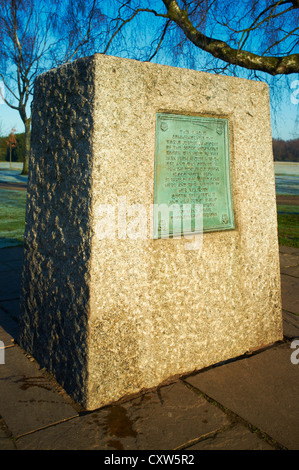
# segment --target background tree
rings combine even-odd
[[[27,173],[30,148],[30,134],[31,112],[29,104],[36,75],[48,69],[83,56],[96,52],[147,61],[154,61],[165,64],[183,66],[212,72],[230,74],[263,80],[267,77],[291,76],[299,71],[299,0],[206,0],[113,0],[109,1],[99,0],[0,0],[0,78],[6,86],[5,102],[19,113],[25,128],[25,156],[23,173]]]
[[[130,50],[125,55],[140,60],[152,60],[163,64],[174,65],[215,73],[219,73],[266,81],[270,88],[272,108],[276,110],[273,116],[273,125],[276,125],[276,118],[285,101],[290,101],[290,97],[293,92],[290,87],[295,84],[299,68],[299,0],[215,0],[129,0],[111,2],[119,7],[111,22],[111,33],[109,41],[102,52],[120,56],[129,35]],[[294,138],[298,135],[294,121]],[[297,123],[299,122],[299,107],[297,107]]]
[[[273,153],[275,161],[280,161],[299,162],[299,138],[286,141],[279,139],[273,139]]]
[[[7,142],[6,142],[9,149],[9,156],[10,166],[11,168],[12,154],[12,149],[13,149],[17,146],[17,142],[15,136],[15,129],[12,129],[11,133],[9,134]]]
[[[0,78],[4,84],[6,93],[1,95],[6,104],[18,112],[24,124],[25,130],[25,153],[23,173],[27,175],[30,149],[30,131],[31,119],[30,98],[33,92],[34,79],[36,75],[56,65],[71,60],[78,55],[88,52],[88,48],[98,34],[103,17],[96,5],[96,0],[91,0],[84,2],[79,2],[72,0],[65,2],[37,0],[0,0]]]
[[[228,2],[218,1],[191,1],[162,0],[167,10],[167,17],[178,26],[185,35],[195,46],[228,64],[236,65],[247,69],[265,72],[273,75],[299,73],[299,56],[298,52],[299,36],[299,0],[285,1],[281,0],[273,1],[262,0],[258,1],[253,0],[241,2],[232,0]],[[217,36],[218,32],[223,38],[218,40]],[[213,22],[213,29],[209,27]],[[297,53],[292,52],[297,49]]]
[[[143,15],[152,16],[157,21],[149,20],[147,35],[148,39],[147,58],[144,53],[145,47],[139,47],[140,51],[139,56],[146,60],[152,60],[155,55],[165,47],[168,53],[172,54],[172,59],[180,59],[180,54],[187,54],[189,59],[196,60],[194,47],[190,49],[191,44],[196,48],[207,53],[207,62],[212,57],[223,62],[221,67],[238,66],[249,70],[260,71],[273,75],[299,73],[299,56],[298,52],[299,38],[299,0],[245,0],[241,2],[237,0],[224,1],[220,0],[156,0],[152,1],[142,0],[112,1],[119,7],[112,21],[115,27],[105,49],[101,52],[106,53],[115,37],[122,32],[124,38],[124,30],[130,21],[136,20],[137,16]]]

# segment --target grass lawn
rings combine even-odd
[[[299,248],[299,206],[283,205],[277,205],[278,227],[278,232],[279,244]]]
[[[22,244],[23,240],[25,224],[26,191],[0,189],[0,248],[7,246],[13,246]]]

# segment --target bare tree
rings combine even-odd
[[[271,76],[284,76],[299,72],[299,0],[198,0],[113,0],[109,2],[102,0],[0,0],[0,79],[5,85],[5,93],[2,97],[9,106],[19,112],[25,127],[25,159],[23,173],[27,173],[30,149],[30,134],[31,112],[29,104],[36,75],[50,68],[94,52],[124,56],[146,61],[153,60],[174,65],[182,65],[208,71],[239,74],[240,70],[247,71],[257,78],[259,72]]]
[[[11,168],[12,154],[12,149],[16,147],[17,146],[17,142],[15,136],[15,130],[14,127],[11,131],[11,133],[9,134],[7,142],[6,142],[9,148],[10,162],[10,166]]]
[[[290,100],[290,87],[294,82],[294,74],[299,72],[299,0],[140,0],[114,0],[112,4],[118,8],[111,21],[111,29],[108,43],[100,52],[118,55],[123,50],[128,35],[130,48],[126,50],[126,56],[142,60],[152,60],[170,65],[176,65],[214,73],[220,73],[267,81],[270,88],[272,105],[277,111],[273,116],[273,125],[276,126],[278,113],[282,106],[285,98]],[[297,135],[294,122],[294,136]]]
[[[79,54],[87,51],[103,19],[96,0],[81,1],[69,0],[65,2],[37,0],[0,0],[0,77],[5,87],[5,94],[0,92],[5,103],[18,112],[24,124],[25,130],[25,155],[23,173],[27,175],[30,150],[30,132],[31,120],[30,97],[33,92],[34,79],[36,75],[58,64],[71,60]]]
[[[281,0],[275,1],[253,1],[237,2],[233,0],[229,2],[217,1],[191,1],[162,0],[167,10],[167,17],[176,24],[196,47],[227,63],[253,70],[261,71],[273,75],[299,73],[299,53],[293,53],[299,46],[299,0],[285,1]],[[212,23],[228,40],[218,39],[205,33],[205,26]]]
[[[151,60],[164,47],[169,54],[173,53],[172,59],[188,52],[191,59],[192,55],[188,43],[194,46],[193,51],[193,61],[196,49],[205,52],[209,56],[221,61],[223,69],[232,66],[238,66],[245,69],[264,72],[271,75],[299,73],[299,0],[232,0],[228,1],[220,0],[166,0],[146,1],[131,0],[123,1],[118,0],[114,3],[119,5],[118,13],[113,20],[116,26],[103,52],[107,52],[113,41],[137,15],[152,15],[155,19],[160,21],[160,27],[158,31],[152,20],[148,25],[152,32],[150,41],[151,48],[146,60]]]

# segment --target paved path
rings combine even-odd
[[[13,190],[17,190],[26,191],[27,189],[27,184],[22,183],[18,183],[2,182],[0,180],[0,189]]]
[[[198,450],[299,450],[299,404],[298,397],[299,375],[299,364],[291,363],[299,360],[299,346],[294,343],[295,338],[299,338],[299,249],[280,247],[284,331],[284,341],[248,356],[241,357],[227,363],[206,369],[182,378],[171,384],[148,392],[139,397],[114,404],[92,412],[85,412],[72,401],[54,379],[15,343],[19,310],[20,281],[22,261],[22,248],[0,249],[0,338],[5,346],[5,364],[0,364],[0,449],[62,450],[89,450],[94,449],[114,451],[116,456],[118,450],[173,450],[194,452]]]
[[[278,195],[277,195],[276,198],[277,204],[286,205],[293,205],[298,206],[299,204],[299,196]]]
[[[0,168],[0,181],[3,182],[19,183],[23,183],[26,184],[28,180],[28,176],[26,175],[22,175],[20,170],[10,169],[4,169],[4,170]]]
[[[4,167],[5,162],[0,162],[0,189],[17,190],[26,191],[27,189],[28,176],[21,175],[21,168],[17,169],[10,169],[8,166]],[[14,165],[18,165],[15,162]]]

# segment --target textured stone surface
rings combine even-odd
[[[281,304],[274,175],[268,89],[264,83],[98,55],[50,71],[38,77],[35,87],[31,159],[26,222],[21,333],[21,344],[52,372],[69,393],[91,410],[144,388],[154,387],[173,376],[208,366],[282,338]],[[150,238],[150,206],[153,202],[155,143],[155,117],[158,112],[229,118],[232,191],[236,228],[230,232],[204,233],[202,250],[186,250],[186,239],[154,240]],[[117,206],[121,197],[126,197],[126,205],[142,204],[147,208],[148,238],[134,240],[115,229],[115,239],[101,239],[99,206],[108,203],[115,206],[116,222],[118,214]]]
[[[92,161],[92,103],[94,84],[94,63],[92,59],[78,61],[72,67],[64,67],[39,76],[35,89],[35,102],[32,131],[32,155],[30,165],[30,174],[28,182],[26,224],[24,238],[24,255],[22,317],[20,324],[20,341],[24,348],[33,353],[39,362],[50,370],[54,371],[58,381],[71,391],[76,400],[82,401],[86,398],[87,368],[86,360],[89,301],[89,289],[90,229]]]

